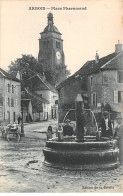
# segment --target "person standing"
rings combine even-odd
[[[110,120],[109,119],[109,115],[108,111],[104,111],[103,113],[103,117],[99,126],[99,128],[101,128],[102,133],[102,137],[112,137],[113,135],[112,125]]]
[[[66,135],[71,136],[73,135],[73,129],[70,125],[70,120],[68,118],[66,121],[66,124],[63,128],[63,135],[66,136]]]
[[[22,120],[23,119],[19,116],[17,120],[18,120],[18,124],[20,124]]]
[[[119,150],[119,158],[120,164],[123,164],[123,123],[122,118],[117,118],[117,125],[115,129],[115,133],[114,137],[117,137],[118,144]]]
[[[53,132],[52,127],[53,126],[48,126],[47,133],[47,140],[52,139]]]
[[[63,130],[62,125],[59,124],[57,133],[58,139],[59,141],[63,141]]]

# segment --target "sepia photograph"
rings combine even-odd
[[[123,193],[123,0],[41,0],[0,0],[0,106],[0,193],[90,193]]]

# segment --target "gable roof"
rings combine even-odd
[[[36,94],[34,97],[33,93],[31,93],[25,88],[24,94],[22,94],[21,104],[26,107],[28,107],[28,106],[31,100],[32,110],[34,112],[43,112],[43,104],[41,103],[45,103],[41,100],[43,99],[40,99]]]
[[[49,83],[49,82],[44,79],[43,78],[41,74],[37,74],[33,76],[28,79],[29,80],[33,79],[34,77],[38,77],[40,81],[44,84],[45,88],[43,89],[40,90],[49,90],[55,93],[57,93],[57,92],[56,88]]]
[[[102,70],[114,70],[123,69],[123,51],[119,53],[120,54],[114,53],[110,54],[104,57],[100,58],[98,63],[95,62],[95,60],[88,61],[74,74],[62,82],[56,87],[57,89],[58,90],[63,87],[65,86],[72,81],[76,80],[77,77],[81,77],[91,74],[98,72]]]
[[[116,56],[101,67],[102,70],[110,70],[108,69],[113,70],[122,70],[123,68],[123,51],[121,52]]]
[[[32,98],[37,100],[36,101],[49,104],[49,101],[43,98],[36,93],[35,93],[31,91],[26,88],[25,89],[25,94],[23,95],[22,93],[22,100],[26,99],[24,100],[28,99],[32,99],[30,98],[34,97]]]
[[[0,67],[0,77],[4,78],[15,81],[20,82],[22,82],[20,80],[13,76],[13,75],[6,72],[2,69]]]

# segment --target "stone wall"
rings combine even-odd
[[[120,83],[118,82],[117,71],[113,70],[115,71],[106,71],[103,73],[104,77],[107,77],[108,83],[107,81],[107,85],[103,85],[103,102],[105,103],[109,103],[113,111],[119,112],[123,112],[123,103],[116,103],[114,100],[114,92],[123,91],[123,83]],[[118,97],[118,94],[117,95]]]
[[[95,111],[96,112],[101,112],[101,106],[99,109],[98,106],[99,102],[100,104],[103,103],[104,105],[109,104],[111,107],[112,111],[123,113],[123,103],[119,103],[114,101],[114,92],[123,91],[123,83],[119,83],[118,80],[117,71],[115,70],[106,70],[99,73],[90,75],[88,78],[88,85],[89,101],[90,105]],[[92,93],[96,93],[96,106],[92,106],[91,103],[91,95]],[[92,76],[93,80],[93,84],[91,87],[90,81]],[[117,95],[118,97],[118,92]],[[118,98],[117,99],[118,101]]]
[[[34,92],[38,93],[37,94],[41,95],[42,93],[42,98],[46,99],[46,100],[50,102],[42,105],[44,106],[45,104],[45,107],[43,107],[43,112],[45,113],[45,117],[47,112],[48,114],[48,119],[51,119],[52,117],[52,110],[54,107],[56,99],[57,101],[58,99],[58,94],[56,93],[51,92],[53,91],[47,90],[39,90]]]
[[[6,123],[13,123],[14,121],[18,122],[17,121],[17,119],[20,114],[21,116],[21,89],[20,82],[13,81],[8,79],[5,79],[3,91],[4,101],[3,106],[4,104],[4,111],[5,115],[4,118],[6,119],[4,119]],[[8,83],[10,86],[10,92],[8,92]],[[12,84],[14,87],[14,91],[12,94]],[[10,102],[9,106],[8,104],[8,97],[10,101]],[[14,103],[12,106],[12,98]],[[15,116],[15,120],[14,119],[14,114]]]
[[[96,73],[98,74],[93,74],[88,76],[88,87],[89,101],[89,105],[92,106],[91,101],[91,95],[92,93],[96,93],[96,103],[101,103],[102,101],[102,76],[103,78],[102,73]],[[91,85],[91,77],[93,81],[92,82],[94,84]]]

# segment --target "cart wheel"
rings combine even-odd
[[[6,136],[7,141],[20,141],[20,134],[19,133],[13,134],[9,134],[9,132]]]

